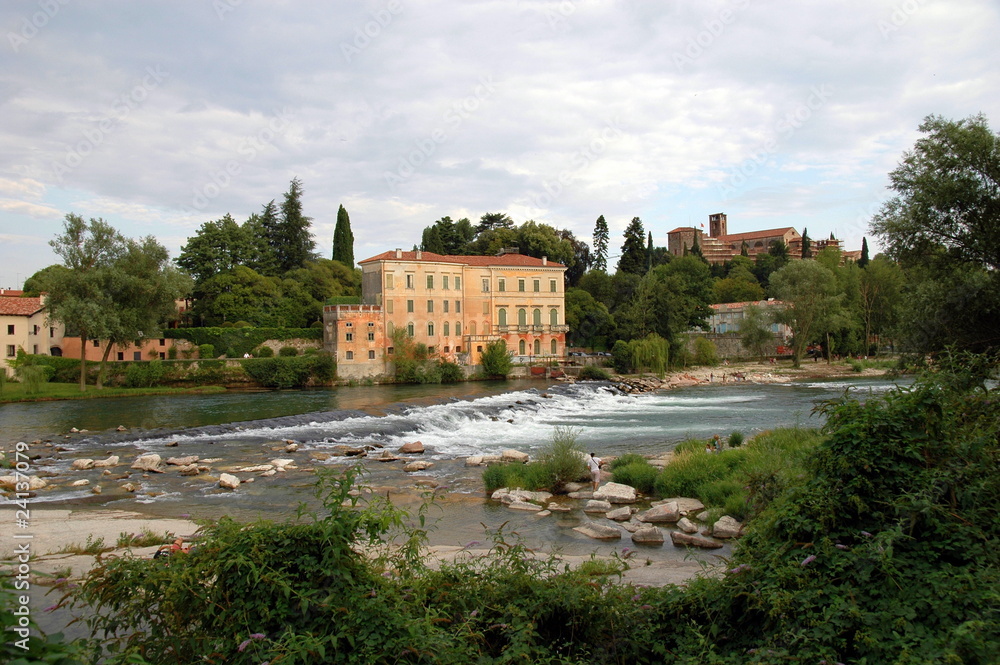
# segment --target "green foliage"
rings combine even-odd
[[[125,371],[125,386],[131,388],[160,386],[167,374],[167,370],[164,364],[160,359],[144,362],[132,362],[127,365]]]
[[[333,237],[332,260],[338,261],[349,267],[353,268],[355,263],[354,254],[354,235],[351,229],[348,211],[340,204],[337,215],[337,220]]]
[[[739,325],[740,341],[743,348],[750,352],[757,358],[763,358],[765,351],[765,345],[770,341],[774,340],[774,335],[771,329],[772,318],[761,307],[754,305],[745,307],[744,316]]]
[[[87,650],[84,645],[78,642],[70,643],[63,640],[62,634],[46,635],[40,631],[33,617],[32,610],[19,601],[27,593],[22,581],[15,581],[13,576],[5,574],[0,577],[0,634],[4,635],[0,647],[0,661],[12,665],[80,665],[91,662],[96,662],[96,654]]]
[[[246,353],[250,353],[268,341],[307,340],[322,340],[322,329],[308,328],[257,328],[253,327],[231,328],[214,327],[212,328],[180,328],[167,330],[163,333],[165,337],[175,339],[185,339],[199,346],[199,357],[204,358],[213,358],[216,354],[216,349],[232,350],[233,357],[241,357]],[[211,345],[210,354],[206,355],[200,351],[203,345]]]
[[[208,343],[198,344],[198,352],[199,358],[204,359],[211,359],[216,357],[216,349],[215,345]]]
[[[643,494],[652,494],[655,490],[655,484],[659,471],[642,457],[640,461],[636,461],[621,465],[612,465],[614,482],[630,485]]]
[[[176,538],[173,534],[168,532],[157,534],[147,527],[144,527],[140,533],[133,533],[121,532],[118,537],[115,547],[116,549],[129,548],[140,548],[160,545],[172,542]]]
[[[483,374],[490,378],[505,378],[510,372],[512,368],[512,364],[511,355],[507,348],[503,339],[498,339],[486,344],[480,357],[480,362]]]
[[[336,363],[329,354],[322,353],[314,355],[294,357],[253,358],[240,361],[244,371],[252,380],[263,387],[283,389],[297,387],[305,387],[311,383],[328,384],[336,378]]]
[[[298,355],[298,349],[294,347],[290,346],[282,346],[279,350],[278,355],[281,357],[293,357]]]
[[[786,303],[786,308],[776,315],[777,320],[790,326],[793,334],[793,365],[798,368],[806,347],[824,333],[836,327],[844,294],[838,291],[836,276],[833,272],[815,261],[794,261],[771,276],[771,286],[775,296]]]
[[[625,230],[623,236],[624,242],[621,248],[621,253],[617,267],[618,271],[638,275],[646,274],[647,268],[646,236],[642,221],[639,217],[634,217]]]
[[[587,476],[587,467],[583,457],[584,452],[577,442],[579,431],[572,428],[557,426],[554,431],[551,441],[542,448],[540,456],[540,462],[547,470],[547,474],[551,479],[551,487],[558,490],[567,483],[575,481]]]
[[[7,381],[7,373],[5,368],[0,370],[0,395],[2,395]]]
[[[256,358],[269,358],[274,357],[274,350],[269,346],[263,345],[256,348],[252,351],[252,355]]]
[[[455,383],[463,381],[466,378],[463,370],[457,363],[441,360],[439,364],[440,375],[442,383]]]
[[[698,365],[715,366],[719,365],[719,360],[716,346],[713,341],[699,336],[694,340],[695,352],[694,362]]]
[[[638,463],[649,462],[642,455],[635,453],[627,453],[620,456],[611,461],[610,468],[614,470],[620,467]]]
[[[742,445],[744,441],[745,437],[743,433],[739,431],[734,431],[729,434],[727,441],[727,445],[731,448],[736,448]]]
[[[15,374],[24,388],[26,394],[30,395],[40,393],[43,384],[47,382],[52,368],[44,366],[31,364],[17,367]]]
[[[626,342],[619,340],[612,349],[612,362],[616,370],[620,373],[630,373],[638,371],[650,371],[657,374],[662,378],[666,370],[670,355],[670,346],[668,342],[655,333],[651,333],[644,338]]]
[[[706,440],[690,438],[676,444],[673,450],[675,456],[688,452],[704,452]]]
[[[607,381],[611,379],[611,374],[604,369],[593,365],[587,365],[582,368],[579,375],[579,379],[584,380]]]

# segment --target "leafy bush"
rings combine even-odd
[[[454,383],[463,381],[465,378],[464,370],[456,363],[447,361],[441,361],[439,366],[441,381],[443,383]]]
[[[544,446],[540,455],[540,462],[546,469],[546,474],[550,479],[550,487],[557,490],[567,483],[579,480],[588,476],[586,463],[583,457],[584,452],[577,442],[579,431],[572,428],[556,427],[553,434],[551,441]]]
[[[49,377],[54,373],[54,369],[47,366],[31,364],[22,364],[16,368],[15,372],[18,379],[24,388],[25,395],[30,395],[39,393],[43,384],[48,382]],[[0,372],[5,371],[0,368]]]
[[[272,348],[266,345],[264,346],[260,346],[253,350],[252,355],[256,358],[269,358],[274,357],[274,352]]]
[[[46,635],[40,631],[30,610],[26,612],[19,611],[22,606],[20,599],[24,597],[25,591],[21,588],[15,588],[15,580],[12,574],[0,575],[0,634],[4,635],[0,647],[0,661],[5,663],[31,665],[45,663],[55,665],[77,665],[87,662],[96,662],[97,654],[87,650],[82,642],[65,642],[61,633],[52,635]]]
[[[502,338],[489,343],[485,346],[480,358],[481,367],[484,375],[491,378],[505,378],[510,372],[512,368],[512,364],[511,355],[507,348],[506,344]]]
[[[694,345],[695,349],[694,363],[698,365],[713,366],[717,366],[719,362],[718,354],[716,346],[713,341],[700,336],[695,339]]]
[[[741,446],[745,438],[742,432],[736,431],[732,431],[728,437],[727,441],[727,445],[731,448],[735,448]]]
[[[611,379],[610,373],[600,367],[589,365],[582,368],[578,377],[582,380],[589,380],[606,381]]]
[[[673,451],[675,456],[678,455],[689,452],[704,452],[706,441],[702,439],[697,439],[689,438],[675,445]]]
[[[212,344],[215,349],[225,349],[232,352],[231,357],[239,358],[268,341],[309,340],[323,340],[323,328],[274,328],[252,327],[209,327],[207,328],[177,328],[164,331],[163,335],[168,338],[190,340],[194,345]]]
[[[625,466],[642,463],[648,463],[647,459],[641,455],[636,453],[626,453],[626,454],[618,457],[611,461],[610,466],[612,470]]]
[[[335,379],[336,373],[336,363],[329,354],[319,354],[314,356],[268,358],[252,358],[241,361],[243,369],[252,380],[263,387],[285,389],[283,388],[304,387],[311,382],[327,383]]]
[[[655,489],[655,483],[659,470],[644,459],[640,462],[635,462],[621,466],[613,467],[613,478],[614,482],[625,484],[634,487],[636,490],[645,494],[652,494]]]
[[[215,347],[213,344],[209,344],[200,344],[198,347],[198,352],[199,358],[206,359],[211,359],[216,357]]]
[[[125,377],[124,382],[127,387],[138,388],[153,387],[161,384],[166,374],[166,369],[162,361],[158,359],[146,362],[129,362],[125,369]]]
[[[298,351],[297,348],[290,346],[282,346],[279,350],[278,355],[281,357],[294,357],[298,355]]]

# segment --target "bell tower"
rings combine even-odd
[[[719,237],[728,235],[727,228],[727,217],[725,213],[709,214],[709,237]]]

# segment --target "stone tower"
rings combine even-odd
[[[709,237],[720,237],[728,235],[727,228],[727,217],[725,213],[709,214]]]

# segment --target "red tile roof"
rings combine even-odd
[[[490,266],[543,267],[552,267],[561,268],[565,265],[550,260],[543,266],[541,259],[520,254],[505,254],[501,256],[442,255],[430,252],[421,252],[421,258],[417,259],[415,251],[403,251],[400,258],[396,257],[396,252],[391,250],[358,262],[361,264],[384,260],[416,261],[440,263],[452,263],[483,267]]]
[[[41,310],[43,306],[40,297],[13,297],[5,295],[0,296],[0,315],[15,316],[30,316]]]
[[[723,242],[729,242],[747,240],[753,240],[765,238],[782,236],[788,232],[791,231],[797,235],[797,233],[793,227],[785,227],[775,229],[755,231],[751,232],[730,234],[717,238]]]

